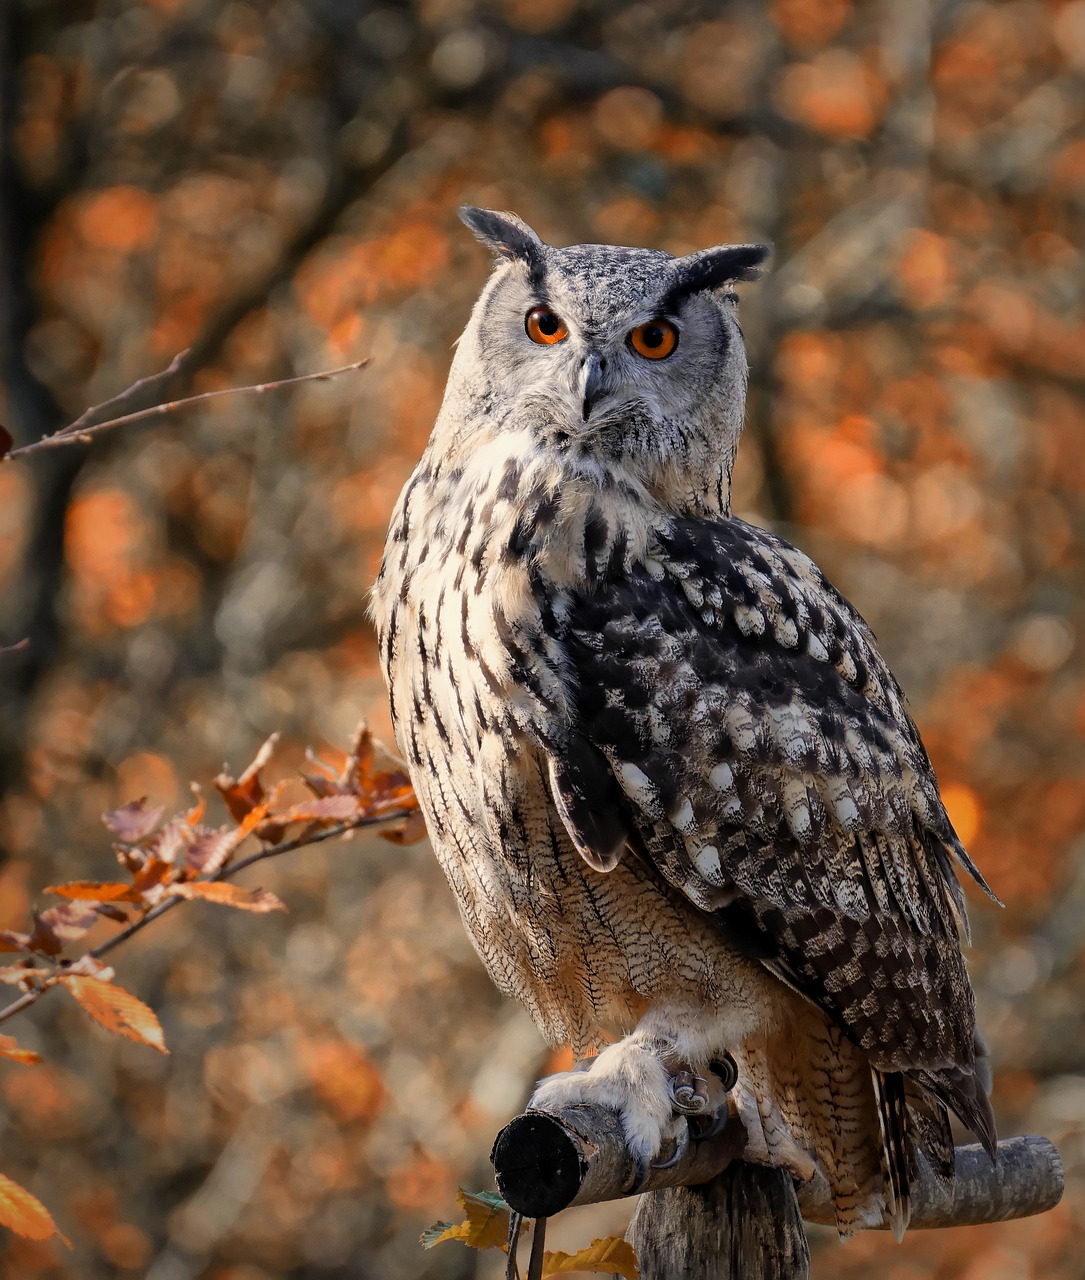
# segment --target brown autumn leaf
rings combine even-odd
[[[381,828],[378,834],[383,838],[395,844],[406,845],[417,843],[426,837],[427,831],[424,819],[419,809],[415,809],[404,821],[390,828]]]
[[[51,956],[58,955],[69,943],[79,940],[97,923],[100,917],[92,905],[73,901],[49,908],[41,913],[34,913],[34,929],[29,941],[29,949]]]
[[[354,795],[340,793],[327,795],[297,804],[274,815],[276,821],[283,825],[299,821],[315,821],[335,823],[351,820],[358,816],[360,808],[358,800]]]
[[[162,1029],[154,1012],[134,995],[110,982],[97,978],[65,974],[59,979],[88,1015],[110,1032],[150,1046],[163,1053],[169,1052],[165,1045]]]
[[[25,982],[27,978],[43,971],[36,968],[30,960],[18,965],[0,967],[0,983],[8,985],[19,985]]]
[[[496,1192],[467,1192],[461,1188],[457,1193],[457,1199],[466,1218],[459,1224],[439,1222],[426,1229],[419,1238],[422,1245],[428,1249],[448,1240],[458,1240],[475,1249],[499,1248],[507,1252],[510,1207]]]
[[[49,1212],[39,1200],[14,1181],[0,1173],[0,1223],[24,1238],[40,1241],[56,1236],[71,1248],[70,1242],[57,1228]]]
[[[343,788],[359,795],[365,788],[365,783],[372,771],[375,755],[375,746],[373,736],[366,723],[362,720],[356,728],[345,765],[338,780]]]
[[[274,733],[264,742],[253,761],[236,780],[225,771],[214,778],[214,784],[222,796],[232,817],[238,822],[243,822],[247,815],[265,800],[266,793],[259,775],[260,770],[268,763],[279,740],[279,733]]]
[[[629,1242],[619,1237],[608,1237],[594,1239],[589,1246],[571,1255],[562,1251],[544,1252],[543,1259],[542,1276],[547,1277],[577,1272],[600,1273],[613,1276],[619,1275],[628,1280],[637,1280],[639,1271],[634,1250]]]
[[[191,900],[203,900],[256,913],[263,913],[280,910],[285,912],[288,908],[274,893],[260,888],[250,890],[238,885],[223,881],[202,881],[198,882],[181,882],[171,886],[171,891],[178,896]]]
[[[0,1035],[0,1057],[27,1065],[41,1062],[41,1056],[35,1052],[20,1048],[13,1037],[5,1035]]]
[[[102,821],[111,832],[120,840],[129,844],[137,844],[148,836],[158,824],[165,811],[165,806],[157,806],[151,809],[146,808],[146,797],[129,802],[116,809],[102,814]]]
[[[123,901],[136,902],[140,900],[140,895],[133,885],[120,882],[74,881],[47,887],[43,891],[78,901],[109,902]]]
[[[155,837],[148,847],[149,858],[167,864],[174,864],[189,846],[193,838],[192,830],[184,814],[172,818]]]
[[[242,839],[237,828],[227,828],[213,829],[202,827],[195,827],[193,833],[193,839],[185,854],[185,863],[190,870],[198,874],[212,875],[218,872],[225,864]]]

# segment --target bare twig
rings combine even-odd
[[[73,443],[87,443],[106,431],[172,413],[179,409],[225,396],[263,393],[314,381],[326,381],[338,376],[364,368],[370,362],[366,358],[341,367],[268,382],[207,392],[164,403],[90,425],[85,424],[100,410],[124,400],[142,388],[176,372],[186,353],[180,353],[165,371],[146,377],[115,397],[89,409],[73,423],[38,441],[12,450],[0,457],[0,461],[7,461],[33,453]]]
[[[194,883],[202,883],[229,880],[242,871],[260,862],[358,830],[393,821],[401,821],[411,816],[411,810],[394,810],[387,813],[368,815],[265,848],[228,865],[215,874]],[[190,900],[175,894],[166,898],[145,914],[96,947],[85,953],[94,959],[98,959],[112,951],[181,903]],[[0,1024],[37,1002],[55,984],[49,984],[29,991],[0,1010]]]
[[[26,651],[29,647],[29,639],[25,638],[20,641],[12,645],[4,647],[0,647],[0,657]]]

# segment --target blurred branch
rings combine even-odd
[[[414,811],[405,808],[377,815],[366,815],[268,847],[228,865],[213,875],[191,882],[199,884],[229,881],[242,871],[258,863],[362,829],[410,818]],[[183,902],[193,900],[179,893],[166,898],[143,916],[85,954],[96,960],[111,952]],[[28,992],[0,1010],[0,1024],[34,1004],[56,985],[55,980]]]
[[[12,450],[0,457],[0,461],[7,461],[43,450],[73,443],[89,443],[100,434],[117,427],[144,421],[220,397],[244,394],[259,394],[313,381],[326,381],[342,374],[362,369],[370,362],[366,358],[341,367],[259,384],[216,390],[163,403],[118,417],[87,425],[96,414],[105,408],[124,402],[154,383],[169,377],[177,372],[186,353],[181,352],[166,370],[139,380],[125,391],[99,405],[89,408],[75,422],[36,442]],[[4,437],[0,436],[0,448]]]

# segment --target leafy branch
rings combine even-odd
[[[213,780],[233,821],[215,828],[204,824],[204,797],[194,783],[194,806],[163,823],[164,807],[148,808],[144,798],[103,814],[124,878],[109,881],[79,880],[47,887],[64,902],[34,914],[30,931],[0,930],[0,950],[23,957],[0,970],[0,983],[19,988],[22,994],[0,1010],[0,1022],[7,1021],[59,987],[66,991],[90,1017],[110,1032],[168,1053],[162,1030],[154,1011],[114,981],[114,970],[103,963],[104,957],[183,902],[199,900],[259,914],[287,908],[271,891],[234,884],[234,877],[258,863],[368,827],[381,826],[380,835],[397,843],[410,843],[425,836],[424,824],[408,777],[397,769],[377,769],[373,738],[364,724],[357,730],[342,768],[338,770],[308,752],[312,772],[300,771],[309,798],[280,808],[283,782],[266,788],[260,774],[272,757],[279,735],[270,737],[238,779],[224,773]],[[60,1234],[46,1208],[26,1190],[0,1174],[0,1223],[27,1237],[41,1240]],[[124,926],[110,938],[74,957],[69,950],[104,918]],[[0,1035],[0,1057],[31,1066],[40,1056],[19,1046],[12,1037]],[[239,846],[252,837],[265,845],[244,857],[236,857]],[[301,834],[283,839],[289,828],[301,824]]]

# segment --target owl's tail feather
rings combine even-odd
[[[910,1185],[916,1170],[916,1156],[906,1099],[904,1076],[897,1072],[882,1072],[872,1067],[871,1071],[882,1141],[882,1166],[887,1214],[895,1237],[900,1243],[908,1226],[911,1212]]]
[[[917,1082],[958,1115],[960,1119],[979,1139],[993,1162],[996,1162],[997,1134],[993,1111],[984,1082],[982,1069],[986,1064],[981,1062],[976,1069],[949,1067],[931,1071],[921,1070],[910,1073]]]
[[[952,1184],[955,1172],[955,1150],[948,1112],[944,1104],[907,1074],[904,1078],[907,1105],[917,1145],[921,1148],[936,1178],[947,1188]]]

